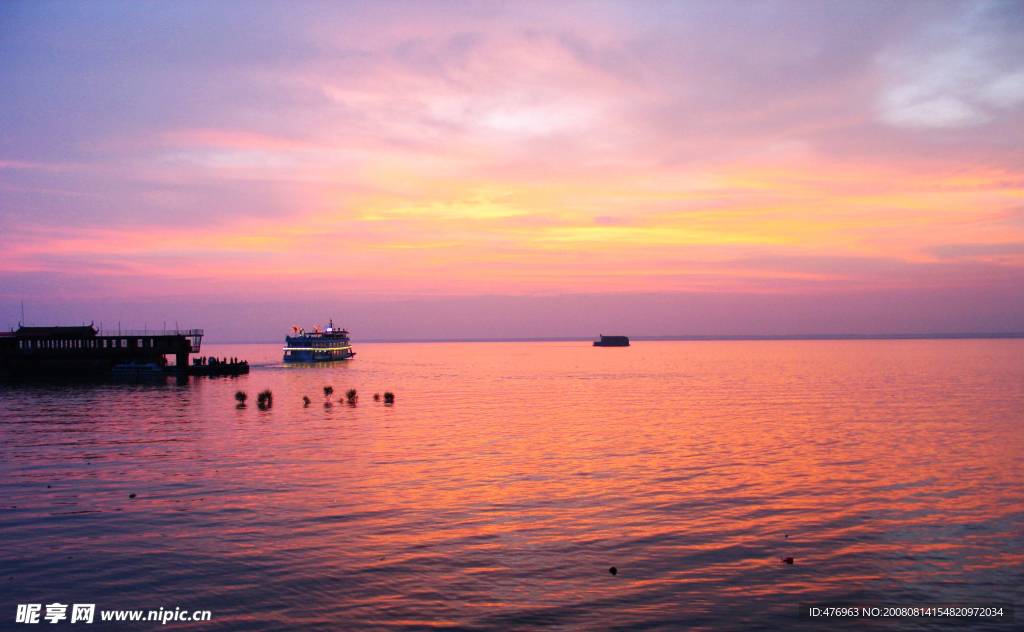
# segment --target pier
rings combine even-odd
[[[68,327],[19,327],[16,331],[0,332],[0,377],[57,377],[115,372],[115,367],[155,365],[158,373],[189,375],[189,355],[200,351],[203,334],[202,329],[173,330],[100,330],[91,325]],[[174,358],[174,364],[168,362],[169,356]]]

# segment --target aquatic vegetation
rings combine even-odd
[[[358,397],[356,389],[351,389],[346,392],[346,397],[349,405],[355,405],[358,399]]]
[[[257,404],[260,409],[264,410],[268,409],[272,406],[273,400],[272,393],[268,388],[258,393],[257,398]]]
[[[236,392],[234,397],[238,404],[238,408],[244,407],[248,396],[246,392],[241,390]]]
[[[330,406],[334,390],[332,386],[324,386],[323,391],[325,398],[325,406]]]
[[[374,401],[380,401],[381,397],[380,393],[374,393],[373,398]]]
[[[393,404],[395,400],[395,394],[389,391],[384,393],[384,404]]]
[[[310,398],[307,396],[303,396],[302,400],[303,402],[303,406],[304,408],[309,406],[311,402]]]

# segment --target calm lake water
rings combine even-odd
[[[517,630],[541,627],[559,630],[805,629],[1013,629],[1018,623],[907,621],[797,624],[800,602],[849,602],[871,605],[1024,603],[1024,340],[639,342],[626,349],[599,349],[580,343],[356,344],[356,359],[336,366],[300,367],[280,365],[281,345],[203,345],[206,355],[246,357],[256,364],[248,377],[149,382],[0,385],[0,629],[14,628],[17,603],[94,603],[99,610],[210,610],[208,623],[170,623],[160,628],[218,630]],[[263,412],[254,405],[257,391],[273,390],[273,408]],[[152,629],[156,623],[97,623],[110,629]],[[373,392],[394,391],[393,407],[372,401]],[[236,408],[235,390],[248,391],[249,406]],[[334,387],[334,405],[324,406],[323,386]],[[350,387],[359,392],[357,406],[343,402]]]

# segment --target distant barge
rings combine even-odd
[[[630,346],[629,340],[627,336],[609,336],[601,335],[599,340],[593,342],[593,346],[602,347],[626,347]]]
[[[201,329],[177,330],[131,330],[101,331],[90,325],[78,327],[20,327],[14,332],[0,332],[0,377],[63,377],[97,375],[203,375],[206,367],[189,365],[189,354],[199,353],[203,333]],[[223,366],[216,374],[224,375],[227,370],[235,374],[248,373],[248,364],[243,362]],[[175,364],[169,364],[168,356],[174,356]]]

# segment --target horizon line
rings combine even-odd
[[[904,333],[882,334],[796,334],[774,335],[684,335],[650,336],[629,336],[630,341],[763,341],[826,340],[933,340],[956,339],[1024,339],[1024,332],[972,332],[970,333],[938,333],[924,334]],[[569,336],[565,337],[478,338],[428,338],[390,339],[374,338],[355,341],[363,343],[459,343],[486,342],[594,342],[592,337]],[[281,344],[280,340],[264,340],[260,341],[240,341],[208,342],[208,344]]]

